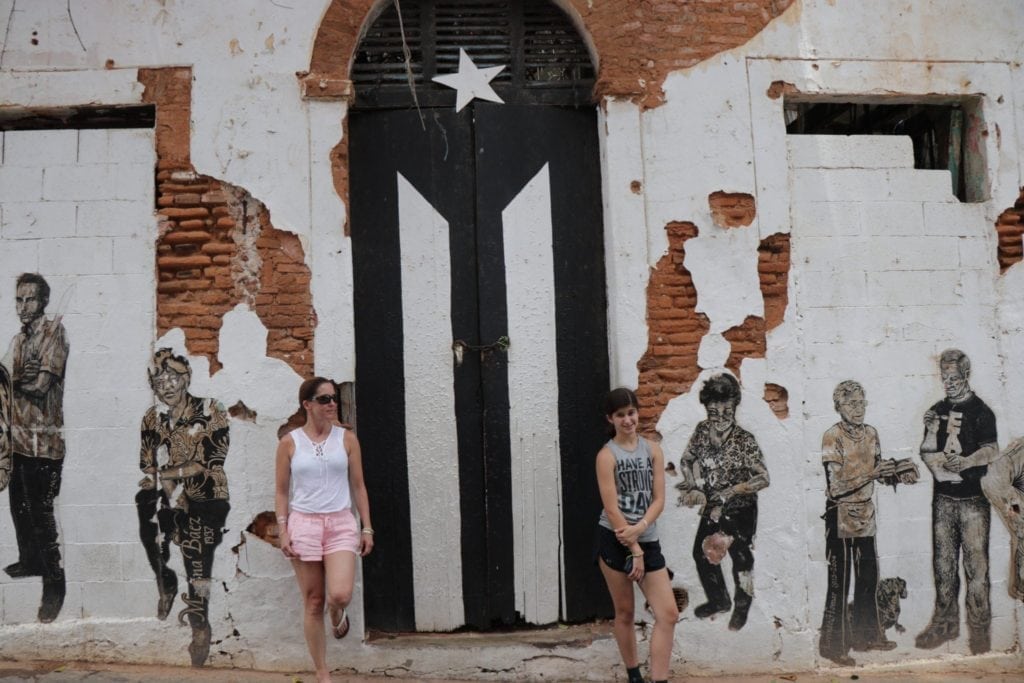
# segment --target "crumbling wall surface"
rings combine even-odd
[[[736,422],[756,436],[771,475],[771,485],[759,494],[754,601],[741,649],[731,657],[730,670],[759,670],[771,651],[771,667],[830,666],[817,651],[826,587],[822,434],[839,420],[831,395],[838,381],[852,378],[863,383],[868,401],[866,421],[879,430],[884,457],[917,457],[924,411],[943,396],[936,359],[944,348],[962,348],[972,359],[971,387],[996,411],[1001,447],[1024,431],[1012,408],[1024,397],[1020,333],[1024,329],[1018,266],[1010,264],[1020,186],[1021,81],[1015,48],[973,32],[981,28],[1007,38],[1024,24],[1020,7],[1001,3],[1008,24],[951,2],[908,3],[886,15],[887,31],[872,30],[878,20],[849,3],[803,2],[744,46],[668,76],[663,106],[642,113],[645,206],[651,270],[674,248],[661,227],[672,222],[692,222],[700,236],[686,242],[686,265],[696,286],[697,308],[709,321],[691,390],[668,401],[655,428],[675,469],[696,423],[706,417],[696,395],[707,376],[728,370],[740,377],[744,389]],[[786,136],[784,101],[793,98],[880,101],[899,98],[932,102],[978,96],[984,120],[968,142],[988,191],[976,202],[960,202],[952,194],[948,171],[916,169],[908,138]],[[851,653],[858,664],[893,665],[906,659],[971,654],[965,636],[937,652],[916,648],[914,637],[927,626],[933,607],[931,476],[921,462],[922,482],[877,491],[880,576],[903,576],[910,595],[901,605],[906,633],[886,632],[898,645],[893,652]],[[1008,597],[1009,545],[1006,527],[993,517],[989,547],[993,650],[1015,660],[1021,605]],[[697,523],[697,511],[676,505],[669,471],[669,499],[661,529],[667,559],[683,586],[700,586],[690,550]],[[720,647],[724,623],[686,618],[689,648]],[[756,213],[749,227],[730,226],[722,198],[744,194],[754,197]],[[661,304],[638,287],[618,295],[657,311]],[[941,37],[951,21],[967,27],[954,42]],[[865,39],[835,42],[824,38],[842,31]],[[782,388],[788,397],[788,417],[777,410]],[[799,556],[802,569],[792,574],[781,569]],[[635,343],[625,330],[612,343]]]
[[[587,0],[557,0],[580,27],[599,58],[599,70],[595,92],[596,98],[611,97],[627,98],[640,102],[646,107],[659,105],[664,99],[662,84],[668,73],[694,65],[716,54],[744,44],[794,4],[794,0],[751,0],[744,2],[694,2],[690,0],[663,0],[659,2],[616,3]],[[345,79],[364,20],[370,11],[384,5],[378,0],[334,0],[325,13],[314,49],[306,83],[310,92],[341,92],[346,88],[337,82]]]
[[[1024,81],[1019,64],[1024,11],[1016,0],[969,3],[952,0],[862,3],[825,0],[566,2],[600,59],[599,89],[612,381],[644,388],[646,431],[657,432],[673,469],[660,528],[665,556],[695,606],[703,602],[691,552],[698,512],[676,505],[679,459],[696,424],[706,416],[697,395],[706,377],[731,370],[743,381],[737,422],[756,436],[772,480],[759,497],[753,608],[742,633],[729,632],[725,619],[699,620],[687,609],[676,631],[674,674],[831,669],[817,652],[825,586],[821,434],[838,420],[831,398],[836,382],[850,378],[863,383],[885,457],[917,457],[924,411],[943,395],[935,358],[945,347],[963,348],[972,358],[971,386],[996,410],[1000,446],[1024,432],[1017,405],[1024,403],[1024,270],[1013,259],[1022,173],[1019,135],[1024,129]],[[191,359],[193,395],[214,397],[233,410],[228,471],[232,508],[215,562],[210,666],[307,670],[300,604],[290,566],[275,548],[244,531],[272,502],[274,431],[294,406],[299,377],[312,369],[346,381],[353,378],[351,250],[344,231],[344,102],[336,100],[363,22],[380,1],[174,3],[107,0],[77,3],[0,0],[0,107],[158,104],[157,130],[126,133],[132,157],[112,138],[52,131],[56,145],[28,143],[24,131],[3,134],[0,193],[0,349],[18,330],[12,294],[17,273],[37,269],[56,284],[52,315],[72,280],[78,281],[64,311],[73,351],[65,395],[69,451],[60,503],[66,569],[75,585],[58,620],[38,624],[39,580],[0,578],[0,630],[4,656],[188,663],[186,630],[156,618],[157,588],[140,542],[132,497],[138,488],[139,421],[154,401],[144,373],[153,349],[167,345]],[[1002,665],[1019,672],[1023,606],[1008,599],[1008,532],[993,514],[990,550],[993,655],[970,658],[966,633],[933,651],[914,646],[932,608],[930,476],[922,464],[922,483],[877,488],[880,575],[907,580],[896,650],[853,653],[859,666],[898,668],[911,659],[933,669]],[[955,201],[943,172],[914,169],[904,141],[792,139],[785,134],[785,98],[849,98],[885,99],[977,97],[984,119],[972,146],[982,152],[985,196],[973,204]],[[460,648],[362,640],[364,622],[358,584],[349,638],[331,646],[331,664],[393,677],[608,679],[619,661],[611,638],[540,646],[506,637]],[[13,561],[16,546],[5,495],[0,497],[0,566]],[[150,94],[146,70],[173,75],[188,98]],[[177,273],[199,268],[224,290],[201,297]],[[271,300],[267,271],[288,273],[298,298]],[[327,77],[325,98],[302,99],[302,71]],[[164,303],[203,306],[164,316]],[[185,326],[187,317],[216,318]],[[114,185],[131,196],[106,195]]]

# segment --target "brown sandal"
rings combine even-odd
[[[332,630],[333,634],[336,639],[341,639],[345,637],[349,631],[350,625],[348,616],[346,611],[342,609],[342,616],[340,620],[337,624],[334,624],[332,618]]]

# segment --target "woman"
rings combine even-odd
[[[638,401],[630,389],[620,388],[609,392],[605,399],[604,412],[613,436],[598,452],[596,460],[597,477],[603,508],[598,524],[596,547],[597,559],[615,608],[614,634],[628,675],[628,683],[642,683],[634,629],[634,581],[638,583],[656,617],[650,648],[650,673],[655,683],[667,681],[675,627],[678,612],[658,537],[656,521],[664,506],[665,477],[662,448],[638,435]]]
[[[351,431],[338,425],[337,397],[334,382],[321,377],[315,377],[302,383],[299,390],[299,409],[287,425],[300,425],[283,434],[279,442],[276,457],[276,489],[275,502],[281,549],[292,561],[304,603],[304,633],[319,683],[331,680],[326,661],[326,642],[323,618],[325,595],[334,638],[343,638],[349,630],[349,620],[345,610],[352,597],[356,567],[356,554],[367,556],[374,546],[367,491],[364,482],[359,443]],[[362,530],[351,510],[353,500],[359,514]]]
[[[753,543],[757,521],[757,491],[769,486],[769,477],[762,454],[754,436],[736,424],[735,412],[740,400],[740,385],[732,375],[720,374],[708,378],[698,396],[707,413],[707,419],[698,423],[683,455],[681,465],[683,482],[677,486],[682,491],[681,502],[688,506],[701,505],[701,517],[693,549],[693,555],[707,602],[694,608],[695,616],[703,619],[734,608],[729,624],[730,630],[739,630],[745,625],[753,595]],[[719,563],[726,542],[731,559],[735,591],[735,608],[731,603]]]

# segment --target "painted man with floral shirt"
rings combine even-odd
[[[736,424],[735,411],[740,401],[740,383],[731,375],[725,373],[708,378],[700,392],[699,398],[709,418],[698,423],[683,455],[681,465],[683,481],[678,487],[682,493],[680,503],[689,506],[701,506],[701,517],[694,543],[693,555],[707,602],[695,608],[694,614],[701,619],[734,609],[728,627],[738,631],[745,625],[754,593],[753,572],[753,545],[757,521],[757,492],[769,485],[769,477],[762,453],[753,435]],[[717,556],[704,546],[714,543],[715,539],[727,539],[734,583],[734,608],[729,596]]]

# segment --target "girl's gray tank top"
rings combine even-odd
[[[648,442],[640,436],[637,448],[633,451],[627,451],[616,444],[612,439],[606,443],[616,460],[614,473],[619,509],[630,524],[636,524],[644,516],[653,499],[653,465]],[[639,542],[649,542],[659,540],[656,520],[639,537]],[[599,525],[609,529],[613,529],[603,508],[599,520]]]

